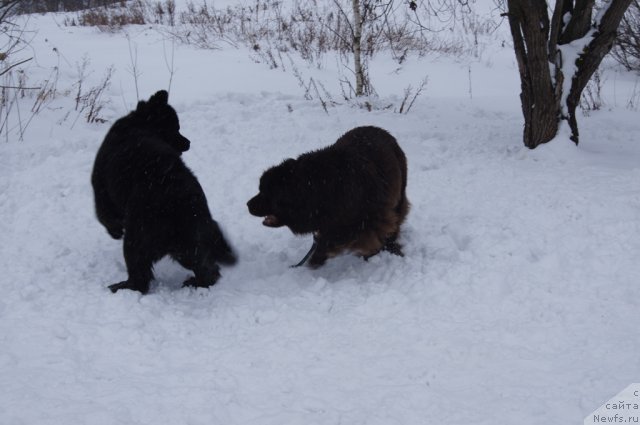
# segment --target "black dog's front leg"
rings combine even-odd
[[[144,294],[148,293],[149,283],[140,282],[136,282],[131,280],[127,280],[114,284],[108,286],[112,293],[116,293],[119,289],[127,289],[142,292],[140,293]]]
[[[150,282],[153,278],[152,266],[154,258],[149,247],[144,244],[137,233],[133,231],[125,233],[123,247],[124,257],[127,268],[128,276],[127,280],[109,286],[109,289],[114,293],[121,289],[128,289],[138,291],[145,295],[148,291]]]

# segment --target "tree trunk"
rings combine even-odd
[[[556,136],[561,120],[568,121],[571,131],[571,139],[577,144],[579,139],[576,112],[582,92],[604,57],[612,48],[618,26],[632,0],[604,0],[597,18],[593,19],[594,0],[557,0],[550,25],[546,0],[508,0],[508,16],[521,82],[521,102],[525,122],[523,139],[526,146],[532,149],[551,140]],[[582,48],[577,56],[562,57],[562,46],[574,42]],[[567,89],[564,79],[570,79],[568,93],[563,93]],[[570,71],[572,75],[564,75],[563,71]],[[575,61],[574,65],[567,61]]]
[[[352,0],[353,16],[354,23],[353,24],[353,43],[354,65],[355,78],[356,82],[355,92],[356,96],[362,96],[364,92],[363,84],[364,80],[364,73],[361,56],[362,52],[361,46],[362,28],[362,20],[359,0]]]
[[[509,11],[508,18],[514,43],[514,47],[521,81],[521,105],[525,121],[523,139],[525,146],[533,149],[540,144],[547,142],[557,135],[558,125],[558,107],[559,101],[552,78],[548,58],[547,42],[549,31],[549,23],[545,0],[524,2],[520,0],[508,0]]]
[[[570,90],[567,96],[568,120],[572,134],[571,138],[577,145],[579,140],[579,135],[576,116],[576,110],[579,103],[582,92],[606,55],[611,51],[617,35],[617,30],[623,17],[625,12],[631,4],[631,0],[610,0],[606,11],[602,16],[598,25],[593,25],[594,31],[591,40],[583,52],[576,61],[576,72],[573,76]]]

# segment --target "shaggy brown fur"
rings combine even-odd
[[[402,256],[401,246],[397,242],[399,229],[409,211],[409,203],[406,196],[407,172],[406,157],[393,136],[383,129],[371,126],[354,128],[338,139],[336,143],[323,149],[303,154],[296,159],[288,159],[279,165],[266,170],[260,180],[259,193],[248,202],[249,213],[264,218],[263,225],[271,227],[287,226],[295,234],[313,233],[318,246],[308,262],[313,268],[322,265],[326,260],[346,250],[354,252],[367,258],[383,249]]]

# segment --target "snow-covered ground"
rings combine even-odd
[[[574,424],[640,376],[640,118],[640,112],[624,108],[634,89],[634,75],[610,72],[605,91],[606,108],[580,119],[581,143],[579,149],[560,139],[533,152],[522,146],[518,79],[512,52],[496,43],[478,60],[415,58],[401,69],[385,57],[372,62],[373,83],[384,101],[397,102],[404,88],[428,75],[429,84],[408,115],[341,104],[325,112],[318,101],[305,101],[293,73],[255,63],[249,51],[230,49],[207,51],[175,45],[175,67],[170,100],[179,113],[183,134],[193,142],[183,160],[193,169],[208,196],[210,209],[241,257],[236,267],[222,269],[223,278],[209,290],[180,288],[188,272],[169,260],[160,261],[148,296],[124,290],[114,295],[105,287],[126,277],[120,242],[112,240],[95,219],[89,178],[95,153],[110,124],[88,124],[67,112],[73,101],[60,99],[32,120],[23,139],[0,144],[0,425],[70,424],[327,424]],[[383,253],[366,261],[347,255],[331,260],[318,270],[288,268],[305,254],[312,240],[265,227],[247,212],[245,202],[256,193],[261,171],[285,158],[330,144],[351,127],[367,124],[384,127],[398,139],[409,160],[408,196],[413,206],[401,236],[406,256],[402,258]],[[76,80],[76,65],[86,53],[97,80],[112,63],[116,70],[106,98],[112,102],[102,115],[112,121],[136,105],[128,42],[122,35],[57,25],[50,15],[32,17],[40,73],[61,57],[59,86],[71,87]],[[144,27],[127,29],[138,54],[140,98],[168,86],[167,43],[156,30]],[[330,69],[305,69],[301,72],[323,79],[340,99]]]

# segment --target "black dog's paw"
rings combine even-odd
[[[123,289],[129,289],[128,282],[126,281],[124,281],[122,282],[110,285],[109,286],[108,288],[110,289],[112,293],[116,293],[118,290]]]
[[[213,286],[218,280],[222,276],[217,272],[217,276],[214,276],[210,279],[206,280],[199,280],[194,276],[188,279],[183,282],[183,287],[206,288]]]
[[[127,289],[141,292],[142,294],[146,294],[148,291],[148,285],[144,286],[132,284],[131,282],[127,281],[123,281],[118,283],[110,285],[108,288],[110,289],[112,293],[116,293],[118,290],[123,289]]]

